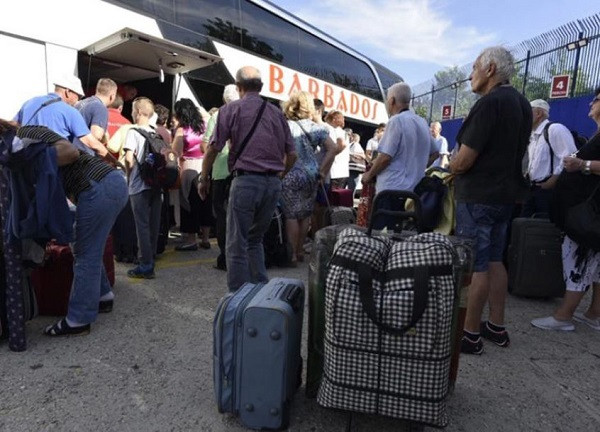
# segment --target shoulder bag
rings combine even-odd
[[[600,206],[595,197],[600,187],[600,180],[597,185],[589,196],[584,202],[567,209],[564,229],[567,235],[579,245],[583,246],[598,252],[600,251]]]

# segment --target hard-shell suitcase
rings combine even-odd
[[[513,220],[510,244],[508,250],[509,289],[512,294],[520,296],[545,298],[554,297],[563,297],[565,290],[565,285],[563,276],[562,255],[562,239],[560,230],[547,219],[525,218],[517,218]]]
[[[237,415],[245,426],[254,429],[283,429],[289,424],[291,401],[301,382],[302,361],[301,356],[301,339],[304,303],[304,285],[300,280],[276,278],[265,284],[244,284],[238,291],[226,295],[219,303],[213,325],[213,371],[215,394],[219,412],[228,412]]]
[[[323,339],[325,331],[325,318],[324,314],[325,294],[325,286],[328,264],[333,254],[335,244],[341,232],[350,225],[332,225],[321,229],[316,233],[313,243],[309,265],[308,296],[308,331],[307,354],[306,395],[310,399],[316,397],[322,377],[324,352]]]
[[[67,314],[68,306],[73,279],[73,256],[69,245],[59,245],[51,243],[47,248],[48,252],[48,257],[43,266],[33,270],[31,274],[31,283],[34,287],[40,315],[59,316]],[[103,259],[105,269],[111,286],[113,286],[115,281],[115,272],[112,240],[112,236],[109,235],[106,242]]]

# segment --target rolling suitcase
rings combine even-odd
[[[352,207],[353,206],[347,206],[333,205],[329,199],[328,195],[325,191],[324,186],[322,186],[327,207],[325,213],[325,217],[324,226],[337,225],[343,225],[352,224],[356,223],[356,213]],[[335,189],[340,191],[343,189]]]
[[[354,206],[353,193],[354,192],[350,189],[331,188],[329,195],[329,200],[332,206],[339,206],[353,208]]]
[[[43,266],[33,270],[31,274],[31,283],[34,288],[40,315],[59,316],[67,314],[69,301],[73,279],[73,256],[69,245],[59,245],[52,243],[47,247],[48,257]],[[112,236],[109,235],[106,242],[103,259],[106,273],[112,287],[115,282],[115,272],[112,240]]]
[[[562,297],[565,291],[565,284],[563,276],[562,255],[562,238],[560,230],[547,219],[525,218],[517,218],[513,220],[510,243],[508,250],[509,290],[513,295],[539,298]]]
[[[302,362],[301,355],[301,339],[304,303],[304,286],[300,280],[276,278],[265,284],[244,284],[238,291],[226,295],[219,303],[213,325],[213,375],[216,400],[219,412],[229,412],[239,417],[244,426],[254,429],[285,429],[289,423],[292,398],[301,383]]]
[[[450,366],[452,350],[452,325],[458,305],[458,286],[464,265],[457,250],[448,237],[437,233],[425,233],[402,238],[396,241],[388,236],[371,236],[371,230],[366,234],[354,228],[348,228],[341,233],[328,269],[325,297],[325,351],[323,378],[317,397],[318,404],[325,407],[388,416],[443,428],[448,422],[445,401],[450,389]],[[413,193],[387,192],[414,198]]]

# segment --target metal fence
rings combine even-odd
[[[600,13],[589,17],[568,23],[558,28],[520,43],[510,49],[516,59],[516,72],[510,82],[530,100],[540,98],[549,99],[553,76],[559,75],[570,75],[570,84],[567,97],[581,96],[592,93],[595,87],[600,85]],[[433,79],[413,87],[413,106],[416,112],[431,121],[440,121],[443,117],[456,118],[465,117],[478,97],[471,90],[469,78],[473,63],[460,67],[452,67],[438,72]],[[443,116],[442,110],[451,106],[451,115]]]

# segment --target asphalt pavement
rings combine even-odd
[[[130,266],[117,264],[116,300],[113,313],[100,315],[89,336],[50,338],[42,335],[42,329],[56,318],[38,317],[27,324],[28,351],[20,353],[9,352],[6,342],[0,346],[0,431],[14,432],[49,431],[245,431],[233,416],[218,414],[214,400],[212,374],[212,321],[218,299],[226,293],[225,273],[213,268],[217,252],[213,242],[213,249],[194,252],[174,252],[171,245],[157,264],[156,280],[127,280],[126,271]],[[573,333],[547,332],[532,328],[529,323],[531,318],[548,315],[559,301],[528,300],[510,297],[507,308],[507,322],[513,344],[506,349],[486,344],[483,356],[462,356],[456,389],[447,402],[450,421],[447,431],[600,431],[600,333],[579,324]],[[348,415],[320,408],[314,399],[306,399],[302,387],[294,399],[289,432],[344,431]],[[351,431],[380,432],[409,430],[403,422],[376,416],[355,415]],[[299,278],[307,282],[308,268],[305,262],[297,268],[272,268],[269,275]],[[306,359],[306,346],[304,337],[303,355]]]

